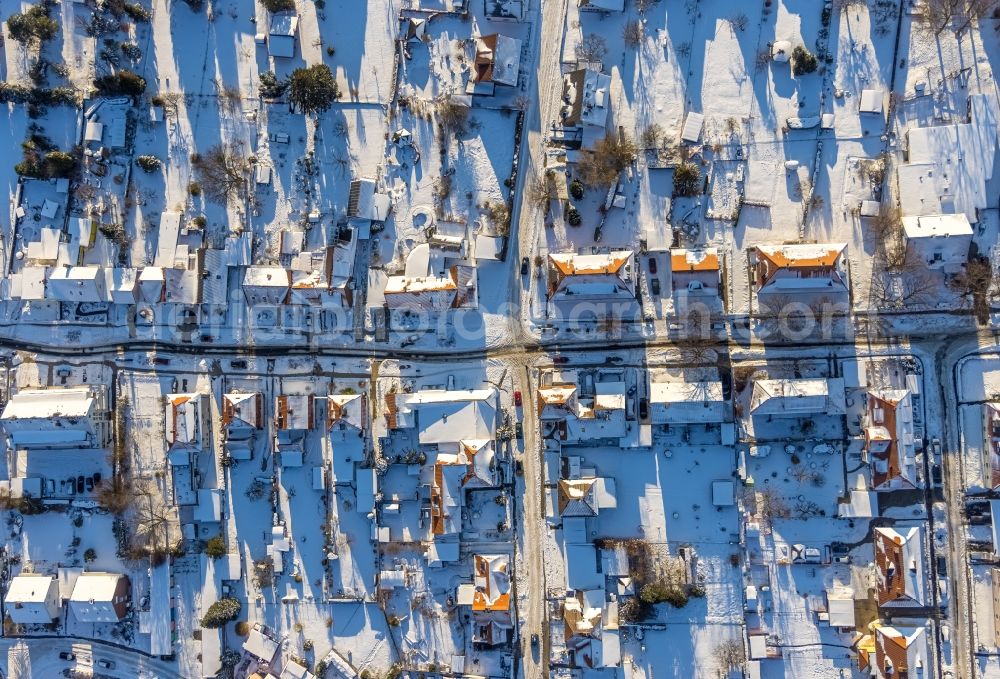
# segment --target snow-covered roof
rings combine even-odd
[[[473,81],[479,83],[488,82],[510,86],[516,86],[518,78],[521,52],[521,40],[495,33],[477,38],[475,46],[475,66],[473,74]]]
[[[153,265],[164,268],[172,268],[175,264],[177,246],[180,233],[181,213],[172,211],[166,211],[161,213],[157,230],[157,248],[154,258]]]
[[[329,429],[337,424],[346,424],[363,431],[366,427],[367,417],[366,399],[363,394],[339,394],[327,396],[327,428]]]
[[[881,114],[883,110],[883,102],[884,96],[882,91],[873,89],[864,89],[861,95],[859,105],[859,111],[862,113]]]
[[[73,266],[71,267],[56,267],[49,273],[47,289],[48,298],[58,301],[75,302],[107,302],[106,281],[102,268],[94,266]]]
[[[852,589],[844,587],[826,589],[828,620],[831,627],[846,628],[854,628],[855,624],[854,593]]]
[[[671,270],[672,274],[702,272],[718,272],[720,268],[720,259],[716,248],[690,249],[676,248],[670,250],[671,258]]]
[[[906,216],[901,219],[906,240],[929,238],[965,237],[971,239],[973,235],[972,226],[964,213],[952,214],[927,215],[919,216]]]
[[[725,404],[722,383],[718,381],[690,382],[673,381],[669,382],[652,382],[649,386],[649,400],[650,418],[653,423],[720,422],[725,419]]]
[[[295,57],[295,39],[298,23],[298,16],[292,13],[284,13],[272,15],[268,38],[268,52],[272,57],[291,58]]]
[[[464,492],[462,488],[462,481],[466,472],[466,467],[456,455],[440,454],[434,466],[430,500],[431,508],[431,531],[434,536],[446,536],[458,534],[461,529],[461,508],[464,504]]]
[[[267,636],[259,625],[255,625],[250,631],[246,641],[242,645],[243,650],[252,656],[257,658],[267,663],[271,663],[276,655],[279,647],[278,643],[268,635]]]
[[[876,592],[879,606],[923,606],[926,600],[926,576],[923,552],[924,533],[920,526],[910,527],[878,527],[874,529],[874,538],[876,573]]]
[[[88,417],[92,414],[96,401],[92,389],[85,387],[73,388],[24,389],[15,393],[4,408],[1,420],[64,418],[77,418]]]
[[[901,203],[904,216],[917,215],[964,213],[971,223],[978,221],[978,210],[987,208],[990,203],[985,186],[992,176],[998,137],[998,102],[995,94],[975,94],[969,96],[969,122],[909,129],[907,133],[909,163],[896,165],[900,194],[907,197]]]
[[[587,125],[601,129],[606,128],[610,101],[611,77],[597,70],[585,68],[567,73],[564,77],[564,99],[567,103],[563,111],[564,123],[568,126]]]
[[[475,590],[473,596],[472,607],[473,611],[508,611],[510,607],[511,574],[508,555],[478,555],[474,555],[474,582]]]
[[[165,437],[168,445],[197,445],[201,443],[202,432],[203,400],[202,394],[195,393],[168,394],[165,409],[165,422],[166,428]]]
[[[580,590],[603,588],[604,584],[604,576],[597,571],[597,556],[595,547],[592,543],[565,545],[565,558],[567,583],[567,589]]]
[[[10,580],[4,600],[6,614],[17,624],[48,624],[58,617],[60,608],[59,604],[58,583],[56,579],[49,575],[21,573]]]
[[[394,418],[396,428],[419,427],[419,442],[426,444],[447,443],[465,440],[488,439],[493,438],[496,424],[496,390],[491,388],[471,390],[423,390],[407,394],[393,394],[391,399],[387,399],[387,405],[391,402],[389,416]]]
[[[391,210],[391,199],[387,194],[378,192],[378,185],[373,178],[362,177],[351,182],[349,193],[347,213],[349,217],[352,217],[374,221],[384,221],[388,216]]]
[[[76,580],[69,602],[70,608],[78,621],[88,623],[110,623],[117,622],[121,617],[116,610],[116,603],[122,605],[125,601],[117,601],[116,594],[120,581],[127,576],[119,574],[96,572],[84,572]]]
[[[704,123],[704,115],[696,112],[691,112],[687,114],[681,134],[681,140],[696,144],[699,141]]]
[[[832,415],[845,413],[845,407],[843,381],[839,379],[762,379],[754,382],[750,406],[751,415],[792,416],[823,413]]]
[[[231,429],[240,428],[247,428],[260,429],[263,425],[263,395],[259,392],[244,392],[240,393],[232,392],[223,395],[222,422]]]

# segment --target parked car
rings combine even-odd
[[[639,416],[640,420],[646,420],[648,417],[648,400],[645,398],[641,398],[639,401]]]
[[[526,257],[522,257],[521,263],[520,272],[522,276],[527,275],[529,270],[529,259]]]
[[[538,648],[539,644],[539,638],[537,633],[535,633],[531,635],[531,646],[534,648]]]
[[[522,394],[520,390],[514,392],[514,401],[515,405],[519,407],[522,406]]]
[[[565,364],[569,362],[569,358],[565,356],[556,356],[551,359],[554,364]]]
[[[650,273],[655,274],[657,273],[657,260],[653,257],[649,257],[648,261]]]
[[[518,459],[515,462],[515,474],[522,477],[524,473],[522,460]]]
[[[942,470],[940,464],[934,463],[931,469],[932,482],[934,486],[940,487],[943,483],[942,478]]]
[[[115,669],[115,662],[110,660],[104,659],[100,659],[95,663],[100,667],[106,669]]]
[[[66,661],[73,661],[77,658],[74,653],[64,651],[59,653],[59,658]]]
[[[523,424],[519,421],[515,423],[515,432],[518,439],[523,439]]]
[[[660,285],[660,281],[658,277],[651,278],[651,290],[653,295],[660,295],[661,289]]]

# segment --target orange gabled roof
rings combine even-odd
[[[549,260],[559,271],[564,276],[576,275],[615,274],[628,262],[632,255],[631,251],[620,251],[602,255],[549,254]]]
[[[838,259],[846,248],[846,244],[796,244],[792,245],[769,246],[765,245],[755,247],[757,254],[770,262],[777,268],[805,268],[834,267]]]
[[[682,249],[671,250],[671,272],[695,272],[718,271],[720,267],[720,261],[716,250],[712,248],[707,250],[697,251]]]

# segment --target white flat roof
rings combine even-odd
[[[902,221],[906,239],[957,236],[965,236],[972,237],[973,231],[970,223],[966,215],[962,213],[956,214],[945,214],[903,217]]]

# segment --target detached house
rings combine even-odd
[[[77,620],[84,623],[116,623],[126,615],[131,599],[131,583],[127,575],[97,572],[85,572],[79,575],[73,587],[68,607]]]
[[[467,91],[471,94],[493,95],[496,85],[511,87],[517,86],[521,53],[521,41],[517,39],[495,33],[475,38],[475,52],[473,73]]]
[[[22,573],[11,579],[4,599],[5,613],[14,624],[49,624],[60,617],[61,605],[57,578],[47,575]]]
[[[548,287],[550,298],[569,300],[579,299],[588,300],[620,300],[635,299],[635,287],[634,254],[632,250],[617,250],[606,254],[586,255],[578,255],[570,253],[556,253],[548,255]]]
[[[867,398],[865,441],[872,468],[872,487],[876,490],[913,489],[918,487],[911,392],[904,389],[869,390]]]
[[[263,395],[259,392],[250,392],[248,393],[228,393],[223,396],[222,411],[222,423],[226,427],[228,438],[235,438],[240,439],[252,436],[254,431],[263,429]]]
[[[82,387],[66,388],[24,389],[13,394],[0,415],[0,426],[9,446],[16,449],[83,448],[101,448],[110,445],[111,432],[107,390],[102,384]]]
[[[563,479],[558,482],[557,492],[559,516],[563,518],[574,517],[596,517],[602,509],[616,509],[617,503],[613,479],[591,477],[578,479]]]
[[[184,448],[201,450],[205,448],[207,441],[207,427],[208,397],[199,393],[187,393],[185,394],[168,394],[165,409],[165,438],[168,446],[171,450],[177,448]]]
[[[468,607],[471,613],[472,640],[474,644],[481,644],[485,646],[494,646],[508,643],[513,629],[513,622],[510,610],[511,606],[511,585],[510,558],[506,555],[478,555],[473,556],[473,583],[459,586],[457,599],[460,606]]]
[[[926,631],[925,627],[903,627],[880,625],[876,624],[873,633],[862,638],[858,645],[858,658],[859,668],[862,672],[868,671],[874,679],[930,679],[933,675]]]
[[[876,593],[879,607],[921,607],[927,604],[926,577],[924,558],[924,532],[920,527],[898,528],[880,527],[874,529],[874,541],[876,572]]]
[[[327,397],[327,432],[337,428],[344,430],[351,429],[361,432],[366,431],[368,414],[367,410],[366,397],[360,394],[345,394],[331,395]]]
[[[276,449],[281,455],[281,463],[283,467],[299,467],[303,465],[305,452],[303,442],[306,432],[311,430],[315,427],[314,414],[314,395],[310,394],[277,395],[275,407],[275,422],[277,431],[275,439]]]
[[[706,248],[697,250],[681,249],[672,249],[670,252],[672,287],[675,293],[682,292],[690,294],[718,295],[721,282],[721,261],[716,248]]]
[[[846,411],[843,379],[762,379],[754,381],[750,403],[750,415],[755,416],[788,417],[799,417],[816,414],[843,415]]]
[[[844,294],[848,291],[846,255],[846,243],[834,244],[811,244],[761,245],[754,249],[755,266],[754,273],[758,294],[770,293],[779,294],[820,294],[835,295]]]

